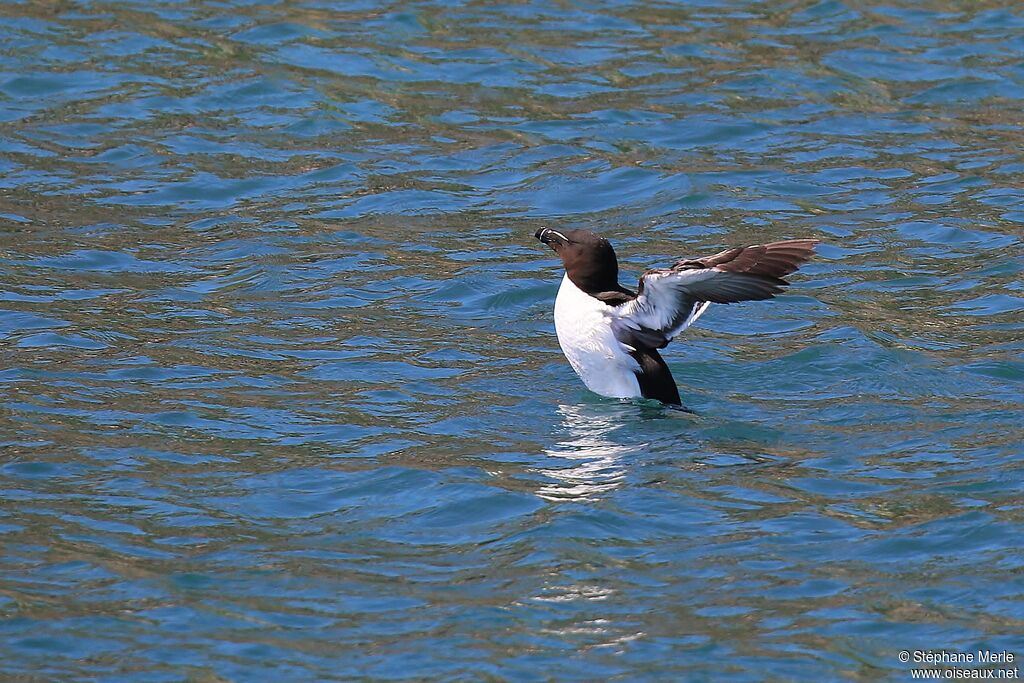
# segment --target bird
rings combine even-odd
[[[649,398],[673,406],[682,406],[677,385],[660,351],[705,313],[710,305],[770,299],[790,284],[784,279],[813,257],[817,239],[796,239],[727,249],[711,256],[679,259],[669,268],[647,270],[641,276],[635,293],[618,282],[618,261],[609,240],[585,229],[558,231],[547,227],[538,229],[534,237],[554,250],[561,260],[565,271],[554,305],[554,323],[559,344],[567,360],[589,390],[606,397],[625,399]]]

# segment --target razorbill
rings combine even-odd
[[[561,259],[566,270],[555,301],[554,322],[561,350],[589,390],[607,397],[656,399],[667,404],[682,405],[678,390],[667,365],[658,352],[708,310],[710,304],[770,299],[789,283],[781,278],[795,271],[812,257],[817,239],[799,239],[729,249],[709,257],[677,260],[670,268],[648,270],[641,276],[636,294],[618,284],[618,261],[609,241],[587,230],[558,231],[541,227],[534,236],[551,247]]]

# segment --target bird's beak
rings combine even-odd
[[[541,228],[535,232],[535,238],[542,242],[542,243],[554,246],[566,244],[568,240],[564,235],[554,230],[547,228]]]

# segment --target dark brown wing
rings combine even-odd
[[[799,239],[729,249],[708,257],[693,259],[680,259],[671,268],[675,271],[710,268],[729,273],[744,273],[750,275],[780,279],[796,270],[813,256],[818,240],[810,239]]]
[[[659,348],[688,327],[706,308],[708,303],[732,303],[742,301],[768,299],[781,292],[788,283],[783,277],[795,271],[813,255],[817,240],[801,239],[730,249],[709,257],[676,261],[671,269],[649,270],[642,276],[636,298],[617,307],[613,327],[619,340],[636,347],[637,343]]]

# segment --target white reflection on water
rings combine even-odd
[[[615,438],[615,432],[629,424],[627,412],[638,407],[622,404],[618,406],[599,405],[559,405],[557,410],[562,419],[561,431],[568,437],[543,451],[546,455],[563,460],[564,466],[537,469],[552,480],[540,488],[537,493],[541,498],[554,501],[578,500],[591,500],[620,486],[625,477],[625,457],[646,447],[646,443],[625,443]]]

